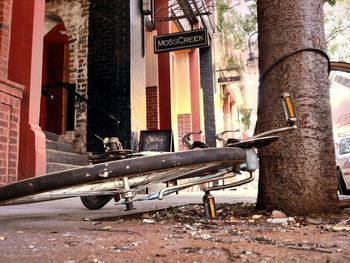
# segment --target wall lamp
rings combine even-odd
[[[252,36],[258,33],[258,31],[254,31],[256,32],[251,33],[249,37],[248,38],[248,48],[249,50],[247,62],[247,66],[252,66],[252,68],[255,64],[254,61],[258,58],[254,53],[253,51],[252,53],[251,44],[251,40]]]

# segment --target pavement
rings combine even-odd
[[[255,241],[255,232],[264,237],[263,241],[274,239],[277,232],[283,235],[279,240],[290,240],[293,233],[301,237],[297,244],[305,244],[303,240],[310,238],[307,244],[314,244],[314,234],[306,233],[298,233],[303,229],[290,230],[266,232],[269,228],[256,224],[255,229],[250,225],[246,225],[247,229],[240,232],[226,232],[223,228],[219,231],[211,228],[198,230],[196,236],[192,236],[191,229],[182,233],[183,226],[163,222],[158,224],[144,223],[147,218],[147,212],[181,205],[202,203],[203,192],[181,192],[166,197],[162,200],[158,200],[139,202],[134,203],[135,210],[125,212],[125,206],[116,204],[112,200],[102,209],[93,211],[85,208],[78,198],[73,198],[23,205],[0,207],[0,262],[19,263],[33,262],[37,263],[58,262],[67,263],[90,262],[214,262],[218,257],[220,262],[232,262],[232,258],[225,260],[226,251],[231,251],[235,255],[244,255],[241,261],[239,256],[235,257],[239,262],[260,262],[268,258],[274,261],[265,262],[284,262],[277,259],[275,255],[284,255],[293,251],[293,256],[286,256],[301,262],[349,262],[341,259],[327,260],[323,258],[316,260],[306,260],[305,251],[298,251],[260,243]],[[248,203],[256,201],[257,185],[254,180],[252,183],[229,190],[211,192],[215,198],[216,203]],[[328,246],[333,250],[338,249],[348,251],[347,243],[342,243],[348,236],[341,237],[338,233],[328,233],[334,234],[328,239],[340,241],[334,246]],[[319,244],[325,244],[332,241],[324,241],[325,236],[317,229],[313,233],[320,235]],[[187,252],[187,249],[201,247],[200,253]],[[202,249],[207,246],[211,254],[205,254]],[[338,252],[330,255],[339,257],[344,255]],[[211,240],[207,240],[206,236],[218,235]],[[212,250],[220,246],[225,246],[224,250]],[[255,261],[244,258],[248,257],[260,258]],[[246,251],[260,251],[249,255]],[[215,242],[223,239],[227,240],[222,243]],[[315,252],[322,256],[328,254]],[[297,258],[294,253],[301,253]],[[274,255],[267,257],[268,252]],[[145,219],[140,219],[140,213]],[[259,250],[262,245],[264,250]],[[232,246],[229,250],[227,246]],[[180,250],[186,248],[186,251]]]
[[[101,219],[105,218],[123,216],[146,212],[159,209],[163,209],[168,207],[189,204],[202,203],[203,192],[181,192],[178,194],[174,194],[167,196],[165,196],[163,200],[156,200],[137,202],[134,203],[134,210],[129,211],[125,211],[125,206],[115,202],[112,200],[103,208],[99,210],[89,210],[84,207],[79,198],[70,198],[52,201],[28,204],[23,205],[5,206],[0,207],[0,232],[4,230],[7,222],[17,221],[24,218],[28,219],[31,218],[36,221],[42,219],[45,221],[49,219],[62,220],[88,218],[92,219],[97,218]],[[255,187],[240,186],[232,190],[216,191],[211,193],[214,195],[216,203],[250,202],[256,202],[257,188]]]
[[[79,198],[71,198],[23,205],[7,206],[0,206],[0,262],[12,262],[21,263],[34,262],[38,263],[45,262],[67,262],[72,263],[79,262],[142,262],[138,259],[131,259],[127,261],[123,259],[116,260],[99,261],[95,257],[91,260],[87,255],[96,255],[100,253],[102,258],[115,257],[103,251],[110,246],[106,243],[112,242],[116,243],[120,234],[114,232],[123,231],[128,233],[139,229],[145,235],[151,235],[147,239],[152,240],[152,232],[147,227],[140,225],[139,220],[133,220],[150,211],[188,204],[202,203],[203,192],[182,192],[166,196],[162,200],[145,201],[134,203],[135,210],[125,211],[125,205],[117,205],[113,200],[100,210],[89,210],[84,207]],[[217,203],[248,202],[256,202],[256,189],[240,186],[233,190],[229,190],[212,192]],[[112,231],[96,231],[106,225],[114,227]],[[126,237],[130,238],[139,238],[139,236]],[[126,217],[132,220],[122,220]],[[125,242],[124,239],[117,242]]]

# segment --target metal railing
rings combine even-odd
[[[54,95],[49,92],[48,89],[51,88],[64,88],[68,90],[69,92],[73,92],[75,97],[75,101],[78,102],[84,102],[89,106],[94,108],[98,110],[107,116],[118,124],[121,122],[112,114],[104,108],[99,105],[92,102],[77,92],[75,90],[76,85],[71,83],[59,83],[51,85],[46,85],[42,86],[42,95],[47,96],[50,100],[54,99]]]

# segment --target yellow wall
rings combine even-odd
[[[172,104],[171,111],[172,125],[172,129],[174,134],[175,150],[178,151],[178,136],[179,138],[178,129],[177,118],[178,114],[191,114],[191,104],[190,85],[189,58],[188,53],[181,52],[177,53],[173,52],[171,54],[171,100]]]
[[[146,87],[153,86],[159,86],[158,79],[158,55],[154,54],[153,42],[153,38],[156,34],[157,36],[157,31],[153,31],[153,32],[146,31],[145,34],[146,38],[145,43],[146,50],[145,48],[146,62]]]

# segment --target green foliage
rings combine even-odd
[[[246,37],[252,32],[256,31],[257,22],[256,7],[256,3],[254,2],[249,5],[249,13],[244,15],[239,14],[234,7],[230,7],[231,1],[227,0],[217,0],[216,4],[218,20],[217,29],[222,35],[227,44],[230,44],[235,49],[240,49],[245,41]]]
[[[217,16],[218,21],[217,22],[217,28],[219,32],[223,32],[225,27],[225,14],[229,9],[229,8],[228,4],[223,1],[225,0],[217,0],[216,4]]]
[[[245,130],[249,130],[249,129],[251,125],[251,116],[253,109],[246,108],[245,106],[241,105],[240,107],[239,105],[238,111],[240,115],[240,119],[241,123],[244,127]]]
[[[246,34],[246,37],[257,30],[257,5],[255,1],[253,1],[249,6],[249,14],[245,15],[243,18],[241,25],[243,30]]]
[[[237,1],[227,0],[216,0],[217,20],[217,31],[221,33],[223,44],[231,50],[238,50],[243,48],[247,38],[252,32],[256,31],[257,25],[257,19],[256,4],[254,0],[249,6],[249,12],[244,15],[240,14],[236,11],[234,3]],[[229,52],[225,49],[226,54],[224,56],[228,58],[227,63],[227,68],[234,70],[242,70],[243,68],[240,64],[238,59],[227,53]]]
[[[232,56],[231,55],[228,59],[227,63],[227,67],[226,70],[231,71],[239,71],[243,69],[241,65],[237,61],[238,59],[236,57]]]
[[[337,0],[325,0],[322,2],[327,3],[332,6],[334,6],[335,5]]]
[[[324,21],[325,25],[325,31],[327,48],[327,52],[331,59],[331,60],[335,60],[350,61],[350,49],[349,45],[350,41],[350,6],[348,0],[337,0],[334,6],[325,4],[324,9],[325,17]]]

